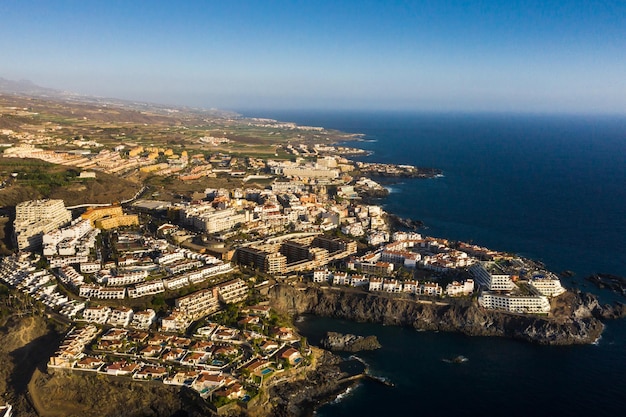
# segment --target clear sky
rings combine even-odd
[[[0,78],[28,79],[40,85],[85,94],[175,104],[232,109],[252,108],[374,109],[626,113],[626,0],[506,0],[324,1],[223,0],[219,1],[61,0],[1,0],[0,5]]]

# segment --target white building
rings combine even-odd
[[[64,239],[76,240],[80,239],[92,230],[94,230],[89,220],[76,219],[78,221],[74,221],[71,226],[51,231],[43,235],[42,242],[44,246],[55,246],[62,242]]]
[[[71,221],[71,213],[65,208],[63,200],[32,200],[19,203],[16,207],[16,216],[14,224],[17,245],[19,250],[31,251],[38,248],[42,245],[44,234],[50,232]]]
[[[350,285],[354,287],[368,287],[369,285],[369,279],[367,276],[359,274],[355,274],[350,276]]]
[[[65,283],[73,286],[78,287],[82,285],[84,281],[84,277],[79,273],[71,266],[64,266],[59,269],[59,276],[61,280]]]
[[[248,291],[248,287],[244,281],[240,279],[236,279],[217,285],[216,287],[218,294],[220,300],[225,303],[231,303],[238,302],[243,300],[247,297]]]
[[[80,297],[89,298],[97,298],[97,295],[99,295],[100,286],[91,284],[85,284],[79,287],[79,295]]]
[[[563,294],[566,290],[561,284],[559,279],[553,276],[544,277],[543,275],[539,276],[538,275],[529,280],[529,284],[534,288],[542,295],[548,297],[555,297]]]
[[[113,326],[121,327],[125,327],[129,325],[133,317],[133,310],[129,308],[119,307],[112,310],[106,324]]]
[[[383,289],[383,280],[382,278],[378,278],[372,277],[369,282],[368,290],[371,291],[382,291]]]
[[[164,253],[160,255],[157,259],[157,262],[162,265],[177,261],[177,260],[181,260],[185,258],[185,253],[182,251],[173,251],[165,253]]]
[[[109,299],[107,300],[116,299],[124,299],[126,294],[126,288],[111,287],[105,288],[100,287],[97,298],[102,299]]]
[[[419,282],[416,280],[405,280],[403,283],[403,289],[402,287],[403,292],[405,292],[413,294],[417,294],[419,290]]]
[[[315,283],[319,283],[328,282],[332,279],[332,275],[330,271],[327,269],[315,269],[313,273],[313,282]]]
[[[84,255],[75,255],[77,256],[60,257],[56,257],[48,259],[49,265],[52,269],[53,268],[61,267],[74,264],[78,264],[88,262],[88,256]]]
[[[449,296],[465,296],[473,293],[474,287],[474,280],[468,279],[461,283],[455,281],[451,283],[446,286],[446,294]]]
[[[184,315],[194,320],[200,318],[216,311],[219,309],[219,299],[216,289],[204,289],[180,298],[176,299],[175,304],[177,309]]]
[[[165,290],[164,284],[162,280],[155,280],[135,285],[135,287],[129,289],[129,298],[138,298],[143,296],[152,295],[164,292]]]
[[[101,269],[101,265],[99,261],[86,261],[88,262],[84,262],[80,263],[80,272],[83,273],[94,273],[100,270]]]
[[[163,280],[164,287],[169,290],[173,290],[187,286],[190,282],[188,276],[186,275],[179,275],[181,276],[176,276],[169,278]]]
[[[180,311],[174,310],[169,316],[165,317],[161,320],[161,330],[165,332],[180,332],[185,330],[191,324],[191,319],[187,315]]]
[[[144,311],[139,311],[134,313],[132,319],[129,326],[135,328],[145,330],[149,329],[151,325],[155,322],[156,318],[156,313],[153,309],[148,309]]]
[[[111,313],[111,308],[104,306],[97,307],[91,307],[83,309],[83,319],[88,322],[92,322],[100,324],[105,324],[109,318]]]
[[[478,300],[480,306],[489,309],[494,309],[517,313],[549,313],[550,309],[550,305],[546,296],[532,296],[528,295],[524,296],[520,295],[500,294],[486,291],[481,294]]]
[[[513,281],[513,276],[509,274],[495,274],[488,271],[485,267],[485,263],[475,263],[469,270],[476,280],[478,284],[491,291],[511,291],[517,287]]]
[[[148,271],[137,271],[133,272],[129,272],[120,275],[110,276],[107,279],[107,286],[124,286],[128,285],[135,284],[145,281],[148,275]]]
[[[248,216],[244,213],[237,213],[234,208],[229,208],[221,210],[216,210],[210,205],[203,205],[199,206],[192,206],[184,210],[182,220],[198,229],[209,233],[213,233],[231,229],[237,224],[247,222]]]
[[[332,276],[332,284],[335,285],[350,285],[351,282],[349,277],[347,273],[343,272],[335,272]]]
[[[74,300],[66,302],[59,311],[59,313],[71,319],[73,318],[81,311],[86,307],[86,303],[78,300]]]
[[[442,286],[441,288],[438,283],[429,282],[425,282],[420,285],[418,293],[422,295],[437,296],[441,296],[443,292]]]
[[[383,291],[393,293],[398,293],[402,292],[403,288],[403,286],[402,282],[396,279],[385,279],[383,282]]]

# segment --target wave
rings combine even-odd
[[[457,364],[467,362],[469,359],[466,357],[462,355],[459,355],[455,357],[450,359],[446,358],[443,358],[442,361],[448,363],[452,363]]]
[[[361,363],[367,368],[369,368],[369,364],[363,359],[355,355],[350,355],[348,359],[355,360]]]
[[[601,345],[600,344],[601,338],[602,340],[602,335],[600,335],[593,343],[592,341],[592,345],[597,346]]]
[[[357,383],[357,385],[353,385],[349,387],[344,391],[338,394],[335,398],[330,404],[335,404],[339,403],[351,395],[355,390],[358,385]]]

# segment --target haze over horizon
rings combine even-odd
[[[38,85],[89,95],[171,104],[232,109],[317,109],[605,113],[626,115],[626,1],[547,0],[543,1],[325,1],[217,2],[209,1],[97,2],[24,0],[0,3],[0,49],[3,55],[0,77],[31,80]]]

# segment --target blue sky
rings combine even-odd
[[[28,79],[40,85],[86,94],[175,104],[234,109],[370,109],[615,113],[626,114],[626,0],[427,1],[182,1],[55,1],[3,0],[0,4],[0,78]]]

